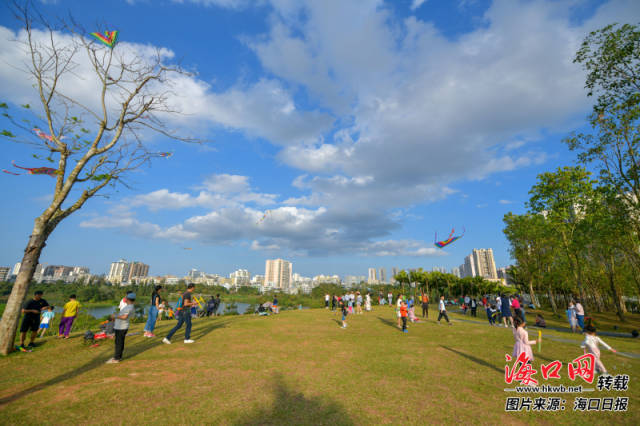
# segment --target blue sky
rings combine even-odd
[[[90,31],[99,24],[120,30],[120,49],[132,51],[152,46],[168,49],[167,63],[178,63],[195,74],[182,81],[173,103],[185,113],[170,124],[213,142],[195,146],[148,134],[148,146],[175,154],[131,175],[132,189],[121,187],[91,201],[57,228],[40,258],[43,263],[89,266],[94,273],[104,273],[111,262],[121,258],[149,263],[152,274],[185,274],[191,267],[225,275],[240,267],[254,274],[264,273],[264,259],[280,257],[293,261],[294,271],[303,274],[366,274],[367,267],[457,267],[473,248],[493,248],[498,267],[510,264],[508,245],[502,233],[502,216],[509,211],[523,213],[529,190],[539,173],[572,164],[574,157],[560,141],[571,131],[583,128],[591,104],[584,90],[584,73],[571,59],[587,32],[613,22],[638,22],[640,3],[631,0],[591,1],[405,1],[355,0],[351,1],[235,0],[131,1],[115,0],[102,8],[98,2],[74,2],[61,0],[39,4],[46,17],[72,15]],[[54,181],[46,176],[13,176],[2,174],[0,184],[4,207],[0,213],[0,264],[9,265],[19,261],[35,218],[46,206]],[[14,105],[30,101],[35,106],[33,87],[18,67],[25,58],[13,40],[21,37],[18,24],[7,12],[0,14],[0,99]],[[28,147],[3,141],[3,168],[11,169],[11,161],[32,167],[39,166]],[[467,235],[443,251],[433,247],[434,232],[445,238],[452,226]],[[79,80],[66,88],[90,104],[95,94],[83,89],[91,77],[78,73]]]

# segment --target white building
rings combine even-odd
[[[277,259],[273,260],[267,260],[265,267],[265,275],[264,282],[265,286],[269,286],[279,290],[287,291],[292,285],[292,263],[282,259]]]
[[[248,270],[244,269],[239,269],[229,275],[233,286],[246,286],[250,285],[250,274]]]
[[[377,279],[377,273],[376,268],[369,268],[368,271],[368,281],[367,279],[368,284],[377,284],[378,280]]]

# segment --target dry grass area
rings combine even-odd
[[[560,395],[567,401],[565,411],[519,413],[505,412],[505,399],[515,394],[504,392],[505,353],[510,353],[514,341],[510,330],[486,325],[480,312],[477,324],[459,320],[463,317],[452,313],[453,326],[437,325],[432,317],[427,323],[411,324],[407,335],[396,329],[392,309],[378,306],[372,313],[350,317],[348,329],[339,328],[338,315],[325,310],[288,311],[271,317],[241,316],[196,319],[192,335],[197,343],[184,346],[180,330],[170,346],[138,335],[127,337],[124,362],[114,365],[104,364],[114,350],[111,340],[94,349],[83,345],[80,336],[66,341],[46,339],[31,353],[17,353],[0,360],[0,411],[3,423],[40,424],[287,424],[551,424],[640,424],[640,385],[636,381],[640,360],[604,352],[603,361],[612,374],[631,374],[628,392],[592,392],[581,397],[629,396],[629,410],[625,413],[573,412],[574,395]],[[543,383],[574,385],[567,377],[566,363],[582,353],[577,336],[550,331],[544,333],[577,342],[545,341],[533,365],[538,370],[540,363],[558,359],[563,361],[562,379]],[[628,352],[640,354],[639,340],[604,338],[610,345]],[[158,335],[163,337],[175,322],[159,322]],[[131,331],[141,331],[142,325],[136,325]]]

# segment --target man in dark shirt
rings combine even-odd
[[[170,340],[177,330],[180,329],[184,322],[186,324],[184,344],[195,342],[190,339],[190,334],[192,325],[191,322],[191,307],[197,305],[197,302],[192,300],[192,294],[195,289],[195,284],[191,283],[187,287],[187,291],[182,296],[182,303],[180,307],[178,307],[178,321],[176,325],[161,342],[167,344],[171,344]]]
[[[22,311],[24,315],[20,330],[21,333],[20,338],[20,348],[23,348],[27,332],[27,331],[31,330],[31,338],[28,347],[32,347],[36,337],[40,322],[40,315],[43,309],[49,306],[46,300],[42,298],[43,292],[41,291],[36,291],[32,300],[26,302]]]
[[[221,302],[220,294],[216,294],[215,304],[214,309],[214,315],[217,316],[218,314],[218,312]]]

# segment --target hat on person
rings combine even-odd
[[[132,301],[136,299],[136,294],[132,292],[131,292],[126,295],[126,297],[127,299],[132,300]]]

